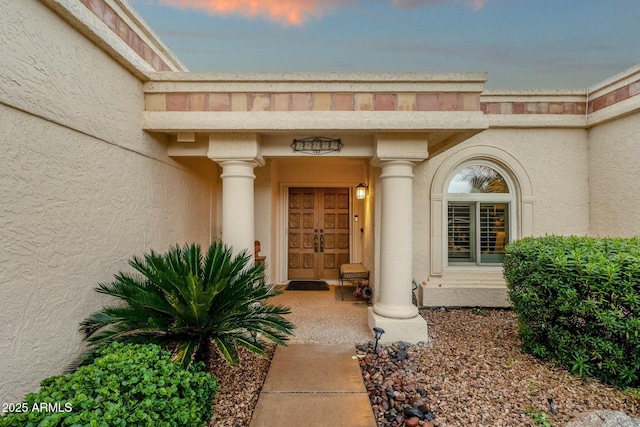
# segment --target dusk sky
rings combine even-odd
[[[130,0],[134,7],[181,61],[192,71],[231,72],[412,72],[483,71],[490,73],[486,88],[586,88],[640,63],[640,0]]]

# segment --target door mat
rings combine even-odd
[[[329,289],[328,283],[324,281],[312,280],[294,280],[289,282],[285,289],[286,290],[300,290],[323,291],[328,291]]]

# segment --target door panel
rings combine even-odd
[[[290,188],[289,193],[289,249],[289,255],[288,275],[289,279],[338,279],[339,265],[349,262],[349,190],[345,188]]]
[[[297,188],[289,190],[288,231],[288,240],[289,244],[288,255],[288,272],[289,278],[304,279],[313,279],[316,277],[317,263],[315,255],[317,238],[314,226],[316,221],[316,198],[314,189]]]
[[[330,279],[337,280],[339,276],[339,265],[349,262],[349,191],[345,188],[328,188],[320,190],[320,197],[322,201],[322,217],[323,221],[320,234],[323,241],[321,246],[324,256],[320,257],[320,273],[324,279]]]

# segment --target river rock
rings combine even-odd
[[[406,418],[416,417],[420,419],[423,419],[423,413],[419,410],[416,408],[409,406],[405,406],[403,409],[404,414]]]
[[[375,353],[371,344],[357,347],[363,356],[358,359],[365,380],[365,384],[378,427],[400,427],[410,425],[424,426],[434,415],[428,410],[426,399],[429,393],[422,387],[417,386],[415,376],[416,368],[413,363],[413,354],[410,343],[399,343],[389,346],[379,346]],[[424,418],[426,413],[430,414],[428,418]],[[433,424],[427,423],[427,427]],[[417,424],[412,423],[417,420]]]
[[[405,420],[405,426],[410,427],[415,427],[419,425],[419,423],[420,419],[417,417],[410,417]]]

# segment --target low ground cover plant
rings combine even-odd
[[[620,387],[640,387],[640,239],[546,236],[535,238],[525,238],[507,246],[504,264],[504,275],[508,286],[510,298],[518,318],[518,327],[525,351],[535,356],[556,361],[578,375],[592,377]]]
[[[193,364],[187,369],[172,361],[170,352],[162,350],[159,346],[150,344],[144,345],[115,343],[98,351],[97,356],[91,364],[78,368],[74,373],[51,377],[42,381],[40,392],[28,394],[23,402],[10,413],[0,419],[0,427],[15,427],[94,426],[99,427],[122,426],[203,426],[210,420],[213,401],[218,389],[216,379],[206,372],[202,363]]]
[[[98,349],[115,342],[153,343],[174,348],[174,358],[187,368],[194,360],[211,364],[212,352],[216,349],[229,364],[238,363],[237,347],[242,346],[259,355],[264,355],[266,342],[273,342],[284,345],[294,326],[282,316],[290,313],[289,308],[267,304],[268,299],[281,293],[273,286],[265,283],[264,267],[259,264],[249,265],[251,258],[244,252],[234,256],[232,249],[219,243],[215,243],[203,254],[199,245],[174,246],[163,255],[152,251],[142,257],[134,257],[129,263],[137,272],[117,274],[113,282],[99,285],[97,291],[122,300],[120,305],[104,308],[84,320],[80,326],[91,349]]]

